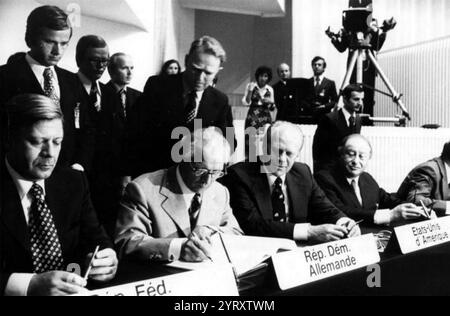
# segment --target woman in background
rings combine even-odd
[[[250,82],[247,86],[245,95],[242,101],[245,106],[250,106],[247,116],[245,127],[252,127],[259,129],[268,125],[272,124],[272,119],[271,112],[275,110],[274,99],[274,90],[269,84],[272,79],[272,71],[269,67],[261,66],[256,70],[255,75],[256,82]]]
[[[181,73],[181,68],[180,63],[176,60],[173,59],[168,61],[163,64],[160,74],[160,76],[166,76],[177,75]]]

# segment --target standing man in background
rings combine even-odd
[[[314,75],[309,81],[309,95],[308,97],[311,113],[317,123],[337,105],[338,97],[335,82],[325,77],[324,73],[325,73],[327,66],[325,59],[319,56],[318,56],[313,59],[311,63]]]
[[[143,96],[138,105],[138,112],[129,119],[130,131],[127,153],[129,158],[127,164],[129,168],[129,175],[136,176],[149,172],[167,168],[174,165],[171,155],[172,147],[179,139],[172,139],[171,135],[175,128],[184,127],[194,131],[194,120],[201,120],[203,129],[211,126],[218,127],[225,135],[227,127],[233,128],[233,120],[231,108],[226,95],[211,86],[226,60],[226,53],[219,41],[209,36],[205,36],[193,42],[189,52],[185,57],[186,71],[178,75],[156,78],[144,91]]]
[[[26,55],[20,55],[9,64],[0,67],[0,106],[2,106],[14,96],[25,93],[32,93],[45,95],[59,104],[64,115],[64,132],[65,136],[58,165],[64,167],[70,166],[74,169],[82,171],[88,170],[91,166],[95,140],[95,127],[87,107],[77,89],[78,83],[74,74],[57,66],[63,57],[71,39],[73,30],[69,24],[67,13],[55,6],[42,6],[34,10],[28,17],[25,38],[26,43],[30,50]]]

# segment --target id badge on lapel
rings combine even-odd
[[[74,110],[75,129],[77,130],[81,128],[80,125],[80,103],[77,103]]]

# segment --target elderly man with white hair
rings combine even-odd
[[[303,134],[299,126],[285,122],[277,122],[267,132],[267,143],[265,147],[269,149],[265,156],[260,157],[260,161],[255,163],[247,162],[238,164],[229,169],[227,177],[223,181],[230,190],[231,198],[231,205],[240,224],[246,234],[259,236],[285,238],[306,242],[319,243],[339,240],[343,238],[356,236],[360,234],[360,230],[356,223],[335,207],[328,199],[315,181],[309,167],[304,164],[296,162],[303,145]]]
[[[179,159],[175,157],[177,145],[172,152],[174,161],[180,161],[177,165],[166,170],[162,170],[141,176],[128,185],[120,207],[116,229],[116,244],[120,252],[120,256],[134,256],[143,260],[164,261],[181,260],[191,262],[200,262],[209,259],[211,246],[209,237],[218,229],[224,233],[235,234],[243,234],[232,212],[229,202],[229,193],[227,189],[215,181],[224,175],[225,168],[229,161],[231,150],[229,144],[218,129],[214,127],[206,129],[197,131],[184,137],[180,144],[184,151],[180,155]]]

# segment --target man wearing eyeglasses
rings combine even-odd
[[[58,167],[71,167],[76,170],[83,171],[90,169],[95,142],[94,135],[95,129],[79,91],[77,77],[72,73],[57,66],[63,57],[72,37],[73,31],[66,13],[56,6],[41,6],[32,11],[27,20],[25,39],[27,45],[30,49],[27,54],[18,58],[9,64],[0,67],[0,106],[4,106],[11,98],[20,94],[31,93],[45,95],[61,106],[64,116],[64,141],[62,145],[60,158],[58,162]]]
[[[181,260],[191,262],[199,262],[207,260],[211,257],[211,248],[210,237],[214,232],[219,230],[226,234],[243,234],[230,208],[228,190],[215,180],[224,175],[224,170],[230,159],[230,146],[219,129],[211,127],[187,136],[180,142],[185,145],[182,155],[175,160],[180,161],[176,166],[141,176],[129,184],[121,203],[117,221],[115,242],[121,257],[130,256],[137,257],[143,260],[168,261]]]
[[[111,157],[110,150],[111,137],[108,130],[110,125],[108,120],[109,106],[105,101],[111,99],[105,85],[99,81],[107,68],[110,58],[108,45],[103,38],[95,35],[83,36],[77,43],[76,52],[76,60],[79,70],[77,74],[79,81],[79,90],[84,99],[84,103],[88,105],[89,114],[93,119],[96,128],[95,139],[95,148],[92,159],[92,170],[88,173],[90,185],[92,193],[92,201],[97,212],[100,221],[106,228],[111,236],[114,224],[111,223],[111,218],[114,218],[117,207],[114,202],[113,193],[110,187],[112,185],[107,168],[109,165],[107,159]]]
[[[226,53],[220,42],[210,36],[205,36],[192,43],[191,48],[185,59],[186,71],[176,76],[161,76],[148,81],[144,90],[143,97],[139,103],[136,115],[129,117],[130,133],[128,156],[131,160],[126,165],[130,167],[129,175],[136,176],[145,173],[167,168],[173,166],[174,162],[171,156],[171,149],[180,139],[171,139],[172,131],[178,127],[186,127],[193,131],[196,120],[202,124],[202,128],[213,126],[221,129],[225,135],[227,127],[233,128],[233,120],[231,108],[226,95],[213,87],[213,82],[226,60]],[[232,134],[230,143],[234,143]],[[154,154],[157,147],[158,153]]]
[[[299,126],[286,122],[277,122],[267,131],[265,146],[265,155],[260,157],[260,162],[244,162],[231,167],[227,176],[223,181],[230,191],[232,208],[241,226],[246,234],[256,236],[291,239],[300,242],[322,243],[334,241],[349,237],[359,236],[360,232],[359,228],[354,221],[347,217],[329,201],[314,179],[308,165],[296,162],[301,151],[304,136]]]
[[[340,157],[339,162],[332,170],[323,170],[316,175],[317,181],[333,204],[353,219],[357,221],[364,220],[364,225],[369,226],[374,224],[379,225],[396,225],[408,220],[417,220],[431,214],[424,214],[423,210],[413,204],[406,204],[395,196],[386,192],[382,189],[370,174],[365,171],[372,156],[372,147],[369,141],[364,137],[357,134],[353,134],[344,139],[339,149]]]

